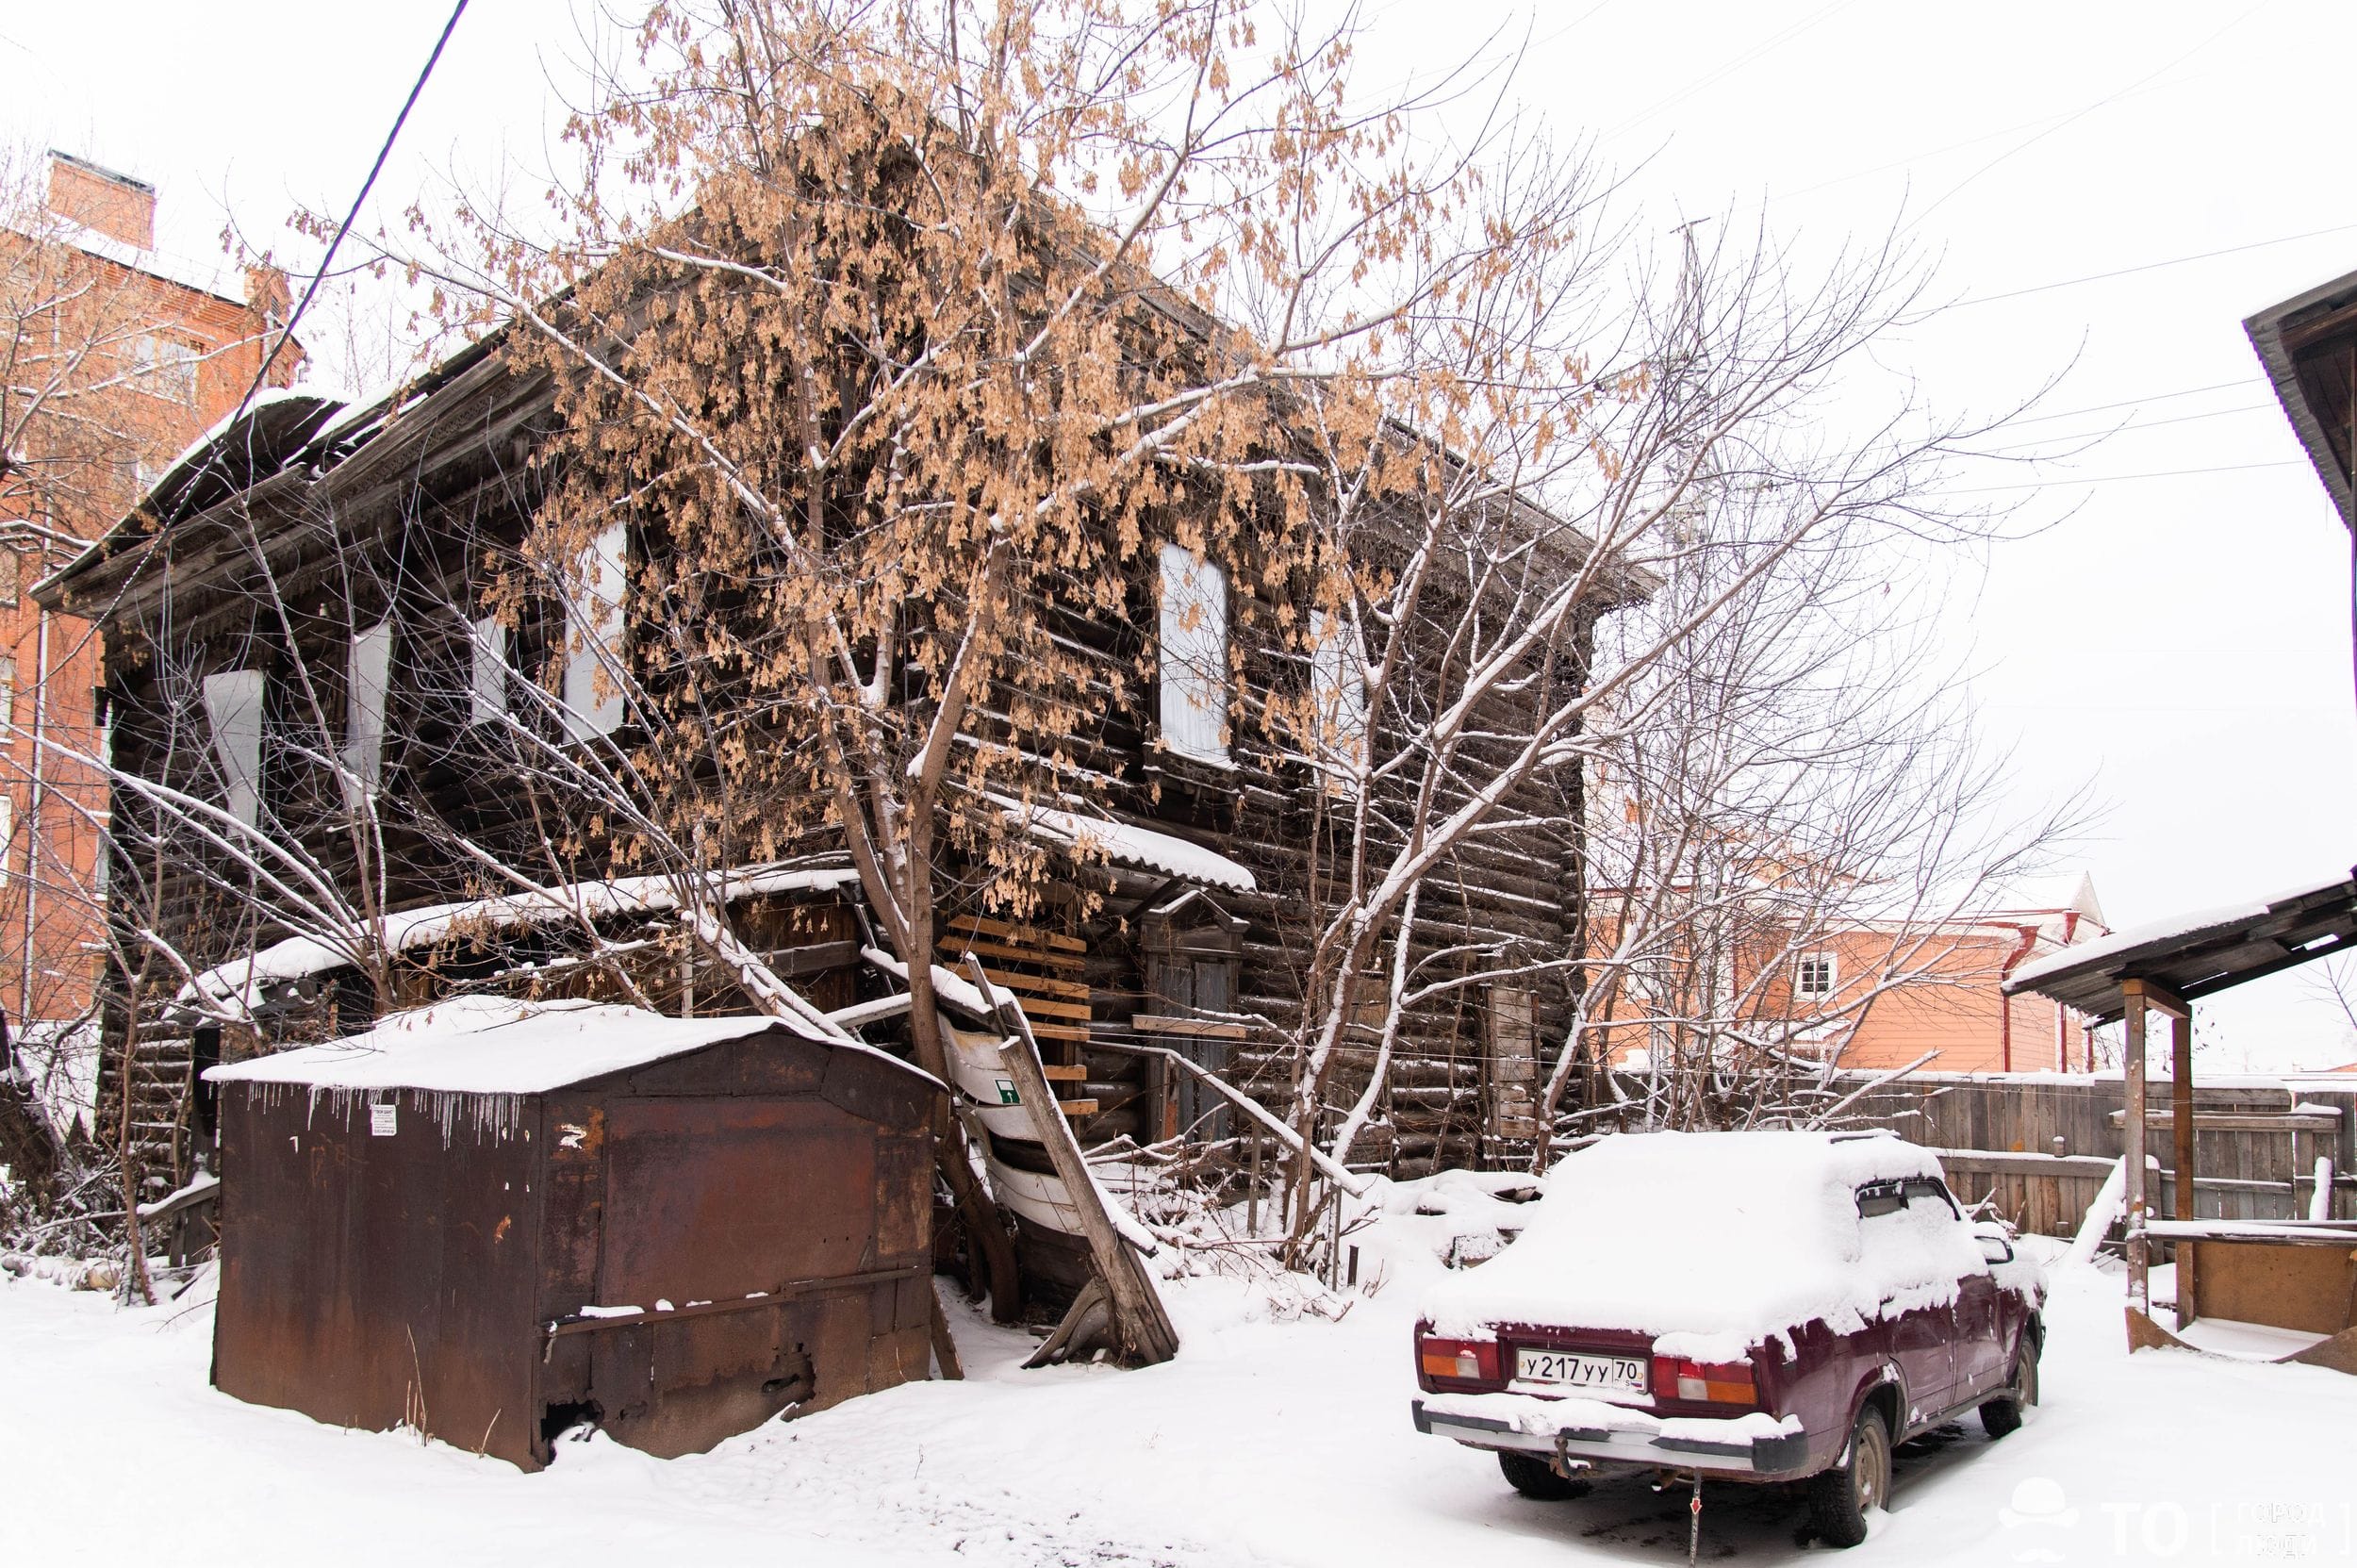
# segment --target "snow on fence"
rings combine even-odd
[[[1968,1202],[1986,1198],[2025,1230],[2071,1236],[2121,1153],[2121,1078],[2113,1072],[2100,1075],[1919,1073],[1873,1089],[1849,1108],[1844,1125],[1889,1127],[1912,1141],[1938,1149],[1952,1186]],[[2163,1167],[2150,1189],[2158,1217],[2271,1221],[2314,1217],[2357,1219],[2357,1179],[2349,1175],[2357,1147],[2357,1086],[2252,1077],[2212,1081],[2196,1079],[2196,1215],[2175,1215],[2172,1145],[2167,1130],[2167,1080],[2156,1080],[2151,1092],[2155,1131],[2147,1144]],[[1872,1074],[1839,1074],[1836,1087],[1865,1083]]]

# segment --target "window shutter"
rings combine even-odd
[[[1196,560],[1182,545],[1165,542],[1161,552],[1160,662],[1160,714],[1163,743],[1171,751],[1204,761],[1227,761],[1228,612],[1225,576],[1216,563]]]
[[[343,752],[343,763],[361,789],[372,791],[380,782],[394,635],[393,625],[389,619],[351,637],[347,673],[346,742]],[[347,805],[357,805],[357,800],[348,797]]]
[[[568,736],[577,741],[612,734],[622,724],[625,705],[618,679],[607,670],[619,665],[625,651],[625,597],[627,589],[627,536],[624,525],[618,523],[601,532],[575,562],[568,581],[569,630],[562,695]]]
[[[203,697],[217,762],[223,781],[226,810],[239,821],[250,827],[258,823],[264,719],[265,675],[258,669],[235,669],[206,676],[203,685]]]
[[[495,719],[508,713],[508,643],[506,628],[497,615],[489,615],[471,622],[470,724]]]

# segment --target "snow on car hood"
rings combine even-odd
[[[1946,1210],[1919,1204],[1877,1219],[1871,1246],[1865,1245],[1854,1192],[1875,1180],[1941,1177],[1930,1152],[1892,1137],[1788,1131],[1615,1134],[1559,1162],[1524,1235],[1493,1260],[1437,1286],[1425,1302],[1425,1314],[1444,1336],[1485,1337],[1499,1324],[1523,1323],[1640,1332],[1655,1336],[1656,1352],[1706,1361],[1733,1360],[1817,1318],[1846,1333],[1885,1315],[1952,1301],[1963,1275],[1986,1268],[1970,1231]]]

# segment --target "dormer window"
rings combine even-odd
[[[1162,743],[1168,750],[1201,761],[1227,763],[1228,613],[1226,575],[1216,564],[1199,557],[1173,541],[1162,547],[1159,630],[1160,711]]]

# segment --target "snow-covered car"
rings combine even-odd
[[[1893,1445],[1975,1409],[1991,1438],[2012,1431],[2037,1398],[2044,1277],[1997,1229],[1969,1223],[1929,1152],[1887,1133],[1744,1132],[1611,1135],[1560,1162],[1525,1234],[1491,1262],[1449,1279],[1426,1301],[1416,1331],[1417,1429],[1497,1453],[1508,1481],[1528,1496],[1574,1498],[1599,1475],[1659,1471],[1752,1482],[1806,1482],[1820,1537],[1840,1546],[1864,1540],[1867,1513],[1887,1500]]]

